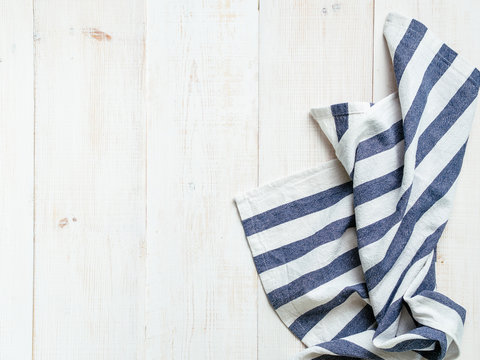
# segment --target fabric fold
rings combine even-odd
[[[448,220],[475,110],[480,82],[480,72],[448,46],[419,21],[392,13],[387,16],[384,33],[392,60],[398,91],[373,104],[368,102],[347,102],[312,109],[311,113],[334,148],[337,159],[255,189],[235,199],[257,270],[270,303],[286,326],[308,347],[296,359],[362,358],[367,359],[453,359],[458,357],[466,310],[436,290],[435,271],[436,246]]]

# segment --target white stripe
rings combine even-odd
[[[424,358],[420,355],[412,351],[400,352],[390,353],[378,348],[373,345],[373,337],[376,330],[367,330],[367,331],[348,337],[345,339],[357,345],[362,347],[378,356],[383,359],[388,360],[419,360]]]
[[[418,121],[418,127],[410,145],[405,154],[406,173],[408,177],[404,180],[410,182],[414,179],[410,177],[415,174],[413,171],[416,161],[416,154],[418,146],[419,137],[432,122],[443,110],[464,82],[464,79],[458,77],[458,69],[455,67],[456,63],[455,60],[451,65],[434,86],[430,92],[421,117]],[[463,129],[463,131],[468,137],[469,129]],[[462,63],[461,59],[456,61]]]
[[[456,56],[456,58],[445,72],[431,90],[427,99],[424,110],[421,117],[415,137],[415,146],[417,146],[418,137],[422,134],[425,129],[443,110],[459,89],[464,83],[466,79],[458,76],[457,64],[462,63],[461,57]]]
[[[370,290],[370,296],[376,297],[377,301],[373,308],[380,310],[384,305],[400,276],[411,261],[427,237],[436,231],[435,224],[443,224],[448,218],[450,207],[448,205],[454,193],[452,187],[448,192],[427,211],[422,216],[416,223],[408,242],[406,246],[396,260],[395,264],[387,273],[375,288]],[[433,218],[436,222],[428,221]],[[384,258],[376,258],[380,260]]]
[[[410,267],[395,294],[391,303],[392,303],[402,298],[406,290],[413,286],[416,290],[424,279],[428,272],[433,258],[433,252],[416,261],[411,267]],[[373,305],[375,315],[378,314],[384,307],[393,290],[397,283],[399,276],[397,278],[391,279],[389,283],[381,283],[370,292],[370,296],[378,298]],[[399,318],[397,318],[396,322],[391,324],[392,332],[390,335],[386,329],[386,337],[394,337],[397,332],[398,322]]]
[[[387,217],[394,213],[396,210],[398,201],[399,201],[402,191],[401,187],[388,192],[381,196],[357,206],[355,209],[356,219],[356,223],[357,229],[361,229]],[[372,211],[372,209],[381,209],[381,211]]]
[[[405,300],[411,308],[414,317],[423,324],[430,327],[440,329],[446,333],[450,338],[451,336],[452,343],[449,349],[452,353],[452,355],[458,354],[459,351],[458,346],[463,333],[463,325],[462,320],[458,313],[449,307],[429,298],[419,295],[412,298],[407,296]],[[441,318],[439,318],[438,314],[442,314]]]
[[[404,17],[398,14],[393,13],[389,13],[386,18],[383,30],[384,35],[387,40],[388,38],[387,44],[392,60],[398,45],[404,36],[407,30],[411,20]]]
[[[392,93],[375,104],[365,112],[360,120],[352,123],[349,127],[349,131],[345,133],[340,142],[336,148],[336,154],[349,174],[355,165],[355,155],[358,144],[363,141],[389,129],[390,127],[401,119],[401,113],[397,93]]]
[[[403,163],[404,141],[402,140],[393,147],[380,153],[356,162],[355,167],[355,186],[358,186],[368,181],[373,180],[389,173],[399,168]]]
[[[246,219],[277,207],[321,192],[350,181],[349,176],[342,167],[338,159],[334,159],[324,163],[313,169],[308,169],[287,177],[270,182],[246,193],[235,197],[236,202],[243,219]]]
[[[328,265],[338,257],[348,251],[357,247],[356,232],[354,228],[349,228],[340,238],[320,246],[314,249],[308,253],[298,258],[283,265],[273,268],[262,273],[260,275],[266,291],[270,292],[293,281],[306,274],[324,267]]]
[[[365,282],[361,266],[357,267],[330,281],[318,287],[280,307],[276,310],[281,319],[283,320],[288,327],[300,316],[310,310],[318,306],[326,303],[334,298],[346,287]]]
[[[286,222],[261,232],[251,235],[247,238],[254,256],[264,253],[303,239],[314,234],[328,225],[337,220],[353,215],[353,195],[351,194],[332,206],[314,213]]]
[[[410,108],[415,96],[417,93],[421,84],[425,73],[428,67],[442,45],[440,42],[432,42],[433,38],[431,32],[427,31],[422,39],[404,71],[399,85],[398,90],[402,95],[401,101],[402,105],[402,113],[405,115]]]
[[[415,184],[412,190],[408,208],[409,209],[430,184],[429,180],[438,176],[452,158],[460,149],[468,139],[468,134],[464,131],[470,128],[477,102],[473,102],[467,109],[461,117],[456,122],[435,145],[418,166],[415,171]]]
[[[398,229],[401,222],[399,222],[390,228],[385,235],[379,240],[359,249],[359,253],[362,260],[362,265],[365,272],[378,263],[382,259],[384,258],[390,245],[393,240]]]
[[[331,311],[306,334],[302,341],[308,346],[312,346],[317,344],[320,342],[324,342],[329,341],[345,327],[366,305],[363,299],[356,293],[354,293],[343,303],[336,307]]]

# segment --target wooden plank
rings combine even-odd
[[[2,16],[0,23],[0,106],[2,113],[0,120],[0,161],[2,173],[0,180],[0,287],[2,291],[0,298],[0,359],[30,359],[32,351],[33,268],[33,115],[34,111],[33,100],[33,73],[32,6],[31,1],[20,1],[9,0],[1,2],[0,9]]]
[[[467,316],[460,360],[477,358],[478,336],[480,329],[479,313],[480,285],[479,269],[480,259],[480,226],[479,217],[480,189],[478,182],[480,167],[477,156],[480,151],[480,111],[478,107],[458,184],[454,207],[448,225],[438,244],[437,268],[438,289],[467,309]],[[375,55],[374,96],[377,101],[396,89],[391,68],[391,61],[382,34],[385,17],[391,11],[417,18],[424,23],[444,41],[463,56],[473,65],[480,67],[480,46],[477,35],[480,31],[478,16],[480,5],[479,1],[465,0],[452,2],[447,0],[436,1],[404,0],[375,0]]]
[[[259,183],[264,184],[270,181],[319,164],[335,156],[326,138],[308,114],[310,108],[337,102],[354,101],[370,101],[372,94],[372,70],[373,6],[372,1],[353,2],[330,0],[291,1],[265,0],[260,2],[259,83]],[[258,359],[284,359],[294,355],[303,348],[300,343],[280,321],[266,299],[263,289],[259,286],[259,311]]]
[[[35,154],[36,218],[34,340],[34,359],[142,359],[144,352],[145,204],[145,155],[144,68],[145,10],[142,1],[113,0],[68,2],[54,0],[34,2],[36,65],[36,139]]]
[[[258,7],[255,1],[152,1],[148,2],[147,72],[148,76],[148,129],[147,314],[147,359],[256,359],[256,277],[254,267],[233,200],[233,196],[257,186],[257,42]]]

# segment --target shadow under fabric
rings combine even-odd
[[[285,324],[307,347],[295,359],[453,359],[458,357],[465,316],[465,309],[436,290],[435,271],[436,246],[447,222],[474,115],[480,80],[480,72],[439,39],[419,21],[391,13],[386,19],[384,33],[392,59],[398,90],[375,104],[364,102],[349,102],[313,109],[311,113],[335,149],[337,158],[319,166],[257,188],[235,199],[255,265],[270,303]]]

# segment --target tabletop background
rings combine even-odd
[[[335,156],[325,137],[308,114],[310,107],[345,101],[377,101],[396,89],[382,31],[385,15],[392,10],[419,19],[476,66],[480,66],[480,1],[473,0],[186,0],[0,0],[0,10],[0,210],[0,359],[260,359],[287,359],[303,347],[274,314],[258,280],[232,197],[274,179],[317,165]],[[438,248],[438,288],[468,309],[461,360],[477,359],[480,324],[480,161],[480,113],[478,109],[458,186],[453,212]]]

